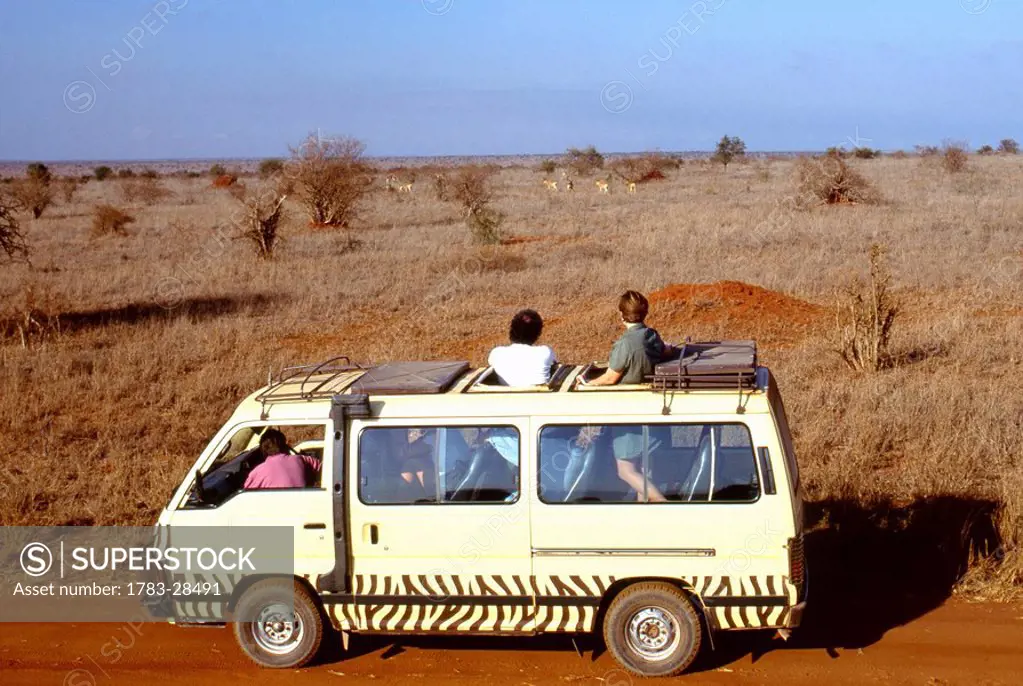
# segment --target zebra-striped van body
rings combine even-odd
[[[488,634],[529,634],[600,631],[600,620],[617,593],[639,581],[664,581],[684,590],[712,630],[798,627],[806,597],[798,474],[780,396],[766,368],[759,368],[756,388],[663,393],[644,385],[612,387],[606,390],[572,390],[580,368],[570,368],[558,388],[501,389],[478,387],[491,370],[467,370],[443,392],[368,395],[366,412],[346,415],[337,406],[361,371],[335,383],[336,395],[296,399],[302,394],[267,400],[267,388],[245,400],[210,444],[159,519],[162,525],[293,525],[295,533],[295,575],[320,603],[333,625],[345,632]],[[195,472],[205,473],[242,431],[276,427],[289,434],[311,426],[323,438],[302,444],[323,457],[320,485],[283,492],[239,491],[213,507],[191,507]],[[463,499],[448,485],[420,500],[397,501],[375,485],[395,478],[372,447],[404,434],[427,434],[430,459],[402,474],[403,479],[427,468],[438,484],[472,473],[476,458],[469,466],[443,462],[455,444],[491,441],[513,485],[500,493],[480,487]],[[587,461],[571,451],[585,444],[586,427],[609,447],[633,437],[642,448],[633,461],[647,485],[623,499],[609,500],[598,495],[566,496],[582,478],[570,478],[573,460]],[[694,463],[685,479],[658,476],[658,455],[701,455],[706,435],[713,437],[707,494],[685,489],[703,477]],[[728,435],[741,436],[751,455],[738,490],[719,497],[727,489],[716,481],[718,469],[738,455]],[[180,602],[174,609],[181,622],[230,621],[230,608]],[[650,494],[663,488],[671,497],[664,503]]]
[[[447,632],[521,634],[570,632],[581,633],[594,631],[597,614],[617,580],[612,576],[583,576],[530,578],[493,576],[472,578],[455,576],[413,577],[404,575],[399,577],[367,578],[355,577],[355,594],[330,594],[322,596],[329,616],[337,629],[350,631],[400,633],[440,633]],[[784,576],[734,577],[691,576],[672,579],[693,593],[707,610],[708,621],[716,629],[745,629],[780,628],[787,626],[789,607],[795,605],[797,589]]]

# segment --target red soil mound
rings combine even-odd
[[[681,331],[695,337],[754,338],[770,345],[792,344],[808,335],[816,324],[822,321],[825,311],[823,307],[754,285],[733,281],[723,281],[709,284],[675,284],[650,294],[652,322],[666,331]]]

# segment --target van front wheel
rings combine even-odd
[[[667,583],[638,583],[624,590],[612,602],[604,620],[604,638],[608,649],[620,664],[634,674],[646,677],[677,675],[687,668],[698,654],[702,640],[702,626],[697,612],[684,592]]]
[[[250,621],[238,621],[234,623],[234,633],[239,644],[248,657],[260,666],[272,668],[297,668],[305,665],[316,655],[322,641],[323,623],[319,609],[304,587],[295,581],[283,579],[270,579],[256,583],[246,591],[239,601],[235,611],[236,616]]]

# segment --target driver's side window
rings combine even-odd
[[[322,467],[327,427],[323,424],[297,425],[266,425],[243,426],[234,431],[222,446],[215,460],[197,479],[185,507],[216,507],[241,491],[321,488]]]

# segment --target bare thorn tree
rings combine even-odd
[[[870,267],[869,282],[856,281],[848,290],[845,321],[841,326],[841,356],[851,368],[858,371],[877,371],[889,365],[891,358],[888,350],[892,327],[900,309],[897,299],[890,292],[891,275],[886,260],[886,247],[874,243],[869,252]]]
[[[592,144],[584,149],[568,148],[566,151],[563,162],[565,166],[571,169],[579,176],[588,176],[603,168],[605,163],[605,158]]]
[[[277,186],[269,186],[248,197],[239,198],[242,208],[238,221],[241,231],[239,237],[249,241],[254,245],[258,259],[271,260],[280,242],[280,227],[285,215],[284,203],[287,197]]]
[[[34,218],[38,219],[52,202],[53,198],[53,191],[49,181],[39,177],[31,177],[24,179],[19,179],[14,185],[13,190],[14,198],[17,204],[24,209],[31,212]]]
[[[28,248],[13,209],[13,205],[4,195],[0,194],[0,249],[8,260],[27,260]]]
[[[325,138],[312,134],[292,150],[292,161],[287,171],[295,184],[301,200],[313,225],[347,227],[356,216],[359,202],[369,190],[372,180],[370,166],[362,159],[365,147],[362,142],[350,137]]]
[[[504,217],[490,206],[493,196],[493,188],[491,182],[494,171],[486,167],[471,165],[462,168],[452,182],[452,198],[460,204],[465,212],[466,222],[475,240],[480,243],[489,244],[499,243],[501,238],[499,229]]]
[[[879,204],[882,200],[881,195],[869,180],[839,157],[830,155],[819,159],[801,157],[796,163],[796,179],[798,186],[800,206],[846,204]]]
[[[945,170],[949,173],[958,173],[964,171],[967,167],[969,159],[968,151],[970,147],[964,142],[947,140],[943,143],[942,150],[942,163]]]

